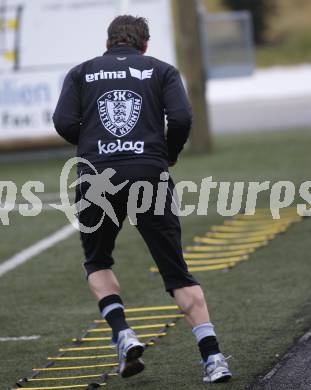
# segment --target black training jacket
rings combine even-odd
[[[191,124],[191,109],[178,71],[172,66],[149,56],[145,56],[132,47],[118,45],[108,50],[104,55],[85,62],[70,70],[65,79],[60,97],[53,118],[56,130],[67,141],[78,146],[77,155],[87,159],[96,167],[133,164],[140,165],[151,165],[166,169],[169,162],[175,162],[188,137]],[[165,136],[165,116],[167,120],[167,136]]]

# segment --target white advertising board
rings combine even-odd
[[[6,140],[12,140],[51,136],[55,135],[51,117],[59,95],[63,79],[66,72],[54,71],[44,72],[18,72],[14,74],[7,74],[4,76],[0,76],[0,142]]]
[[[6,0],[6,8],[2,9],[0,17],[6,27],[6,35],[0,36],[1,47],[0,74],[0,143],[6,140],[15,140],[40,137],[50,137],[56,134],[51,119],[60,91],[64,76],[71,67],[88,59],[102,54],[105,50],[107,28],[112,19],[119,14],[127,13],[146,17],[150,25],[151,39],[148,54],[170,63],[175,63],[175,53],[170,0],[27,0]],[[14,22],[14,15],[18,6],[22,7],[20,23]]]

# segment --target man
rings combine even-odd
[[[118,282],[111,268],[113,264],[112,253],[117,235],[127,214],[126,206],[130,185],[139,179],[148,180],[156,189],[160,181],[160,174],[175,164],[188,136],[191,125],[191,109],[179,74],[174,67],[152,57],[144,56],[150,36],[147,22],[144,18],[128,16],[118,16],[108,28],[107,52],[72,69],[67,75],[53,119],[57,132],[68,141],[78,146],[78,155],[87,159],[100,171],[110,168],[116,169],[116,173],[111,179],[113,186],[128,182],[119,192],[107,197],[113,206],[119,221],[118,226],[106,216],[100,228],[91,234],[80,233],[85,256],[85,266],[89,285],[98,301],[101,314],[111,328],[119,359],[119,370],[122,377],[134,376],[145,368],[141,357],[145,348],[126,321]],[[192,328],[203,360],[205,382],[221,382],[230,379],[231,375],[224,357],[220,351],[202,290],[198,283],[188,271],[182,252],[179,220],[171,210],[173,183],[170,178],[163,215],[156,215],[154,202],[149,210],[137,216],[137,228],[145,241],[162,275],[166,289],[175,299]],[[94,227],[100,218],[100,208],[94,204],[79,213],[79,222]],[[82,199],[89,188],[85,182],[77,190],[77,200]],[[85,167],[79,166],[79,176],[89,172]],[[165,137],[165,115],[168,129]]]

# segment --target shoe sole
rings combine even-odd
[[[203,381],[205,383],[213,384],[214,383],[221,383],[228,382],[232,377],[233,376],[229,373],[227,374],[222,374],[219,378],[212,380],[208,377],[204,378]]]
[[[231,378],[233,376],[229,375],[226,375],[214,381],[213,383],[221,383],[228,382]]]
[[[145,366],[143,362],[140,358],[143,354],[144,350],[144,346],[136,346],[132,348],[127,352],[126,360],[126,364],[121,374],[122,378],[127,378],[138,374],[144,370]]]

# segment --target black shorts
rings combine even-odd
[[[167,191],[164,215],[154,215],[155,198],[153,200],[151,208],[143,214],[137,214],[137,223],[136,227],[147,245],[163,279],[166,290],[172,293],[176,289],[199,284],[189,272],[183,257],[181,241],[181,231],[179,219],[171,210],[172,194],[174,186],[173,181],[169,178],[169,191]],[[117,236],[127,215],[127,205],[130,186],[137,180],[147,180],[153,185],[155,195],[157,191],[161,169],[154,167],[133,167],[115,167],[116,173],[111,179],[111,183],[117,185],[129,179],[128,184],[114,195],[106,194],[106,198],[112,206],[119,221],[119,227],[106,215],[100,227],[94,233],[80,233],[81,240],[85,255],[84,266],[88,275],[99,270],[110,269],[114,263],[112,254]],[[78,214],[80,224],[91,227],[96,226],[103,214],[102,208],[92,203],[88,208]],[[82,199],[90,186],[87,182],[77,187],[76,196],[76,201]]]

